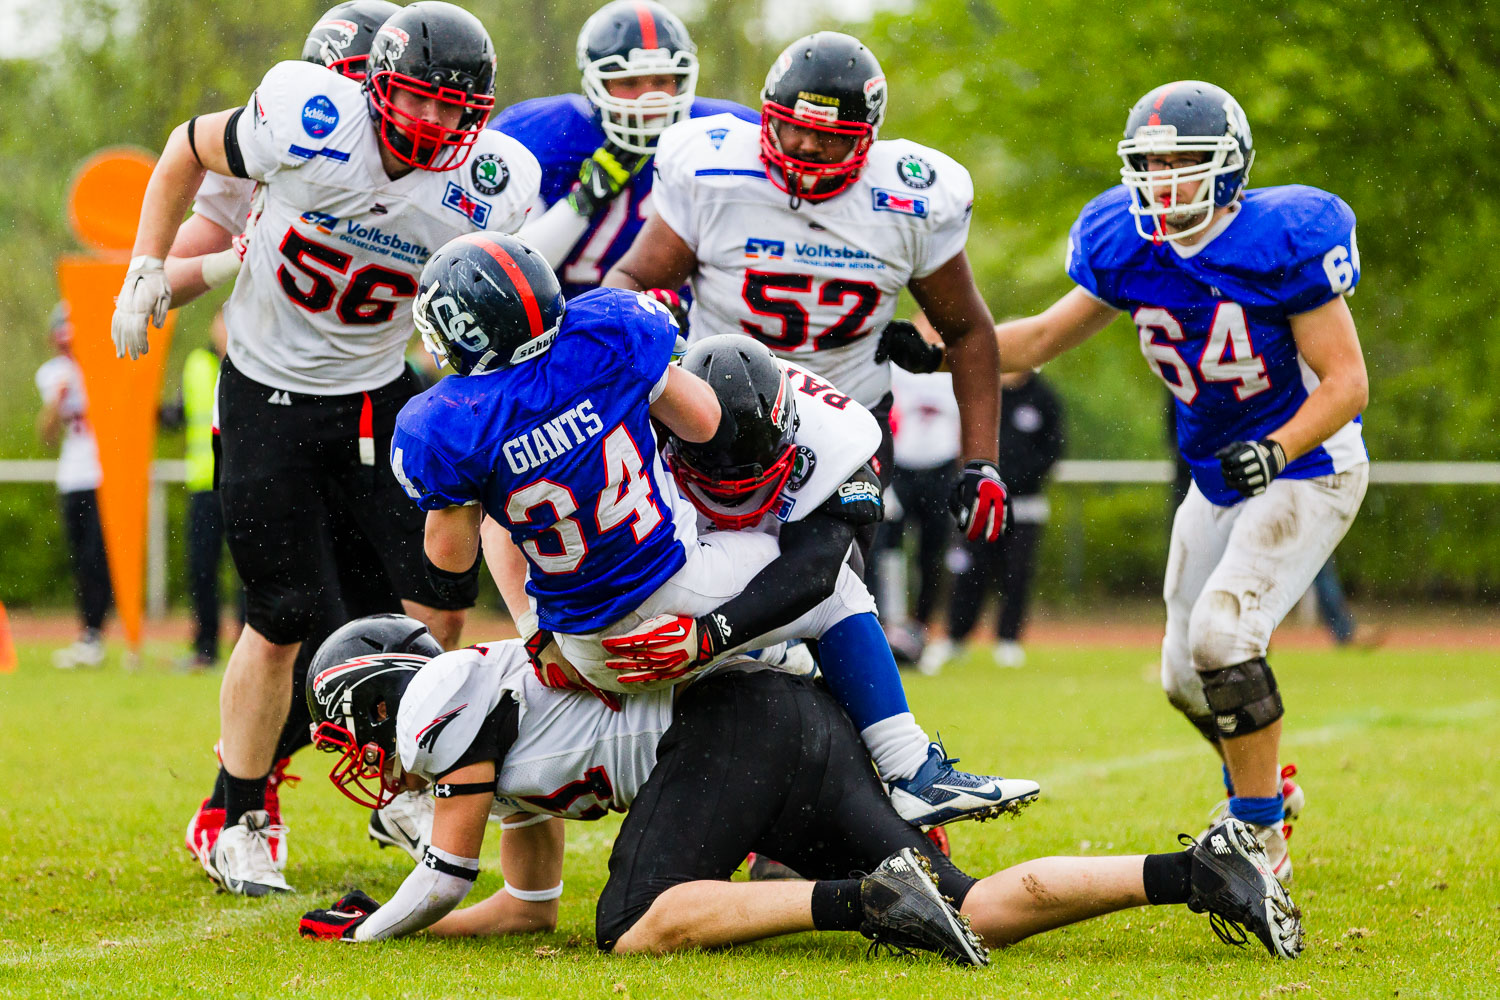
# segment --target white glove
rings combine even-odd
[[[124,357],[127,351],[133,361],[148,352],[148,323],[162,329],[171,303],[172,294],[162,259],[146,256],[139,256],[132,259],[119,295],[116,299],[116,307],[112,320],[112,338],[118,357]]]

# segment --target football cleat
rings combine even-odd
[[[98,638],[81,638],[70,645],[53,653],[52,662],[57,669],[68,670],[84,668],[97,668],[102,666],[106,655],[106,650],[103,640]]]
[[[271,840],[274,836],[284,842],[286,827],[271,827],[266,810],[248,811],[236,825],[222,830],[209,853],[206,868],[210,877],[226,891],[240,895],[259,897],[275,892],[292,892],[281,872],[284,865],[284,856],[279,860],[272,853]]]
[[[389,846],[397,847],[409,854],[414,861],[421,862],[431,841],[434,812],[434,798],[424,791],[407,791],[398,795],[383,808],[372,810],[367,829],[368,836],[382,848]]]
[[[971,774],[953,769],[958,758],[948,758],[940,741],[929,744],[928,758],[913,777],[888,783],[891,802],[903,819],[915,826],[924,827],[938,826],[961,820],[984,820],[1007,813],[1015,814],[1038,797],[1041,787],[1034,781]]]
[[[953,642],[946,638],[939,638],[928,642],[916,662],[918,671],[924,675],[931,676],[939,674],[945,665],[954,658],[955,650]]]
[[[1292,779],[1297,773],[1296,764],[1287,764],[1281,770],[1283,804],[1283,823],[1275,826],[1266,826],[1250,823],[1245,823],[1261,842],[1271,866],[1272,871],[1283,884],[1292,882],[1293,870],[1287,843],[1291,836],[1293,828],[1290,820],[1296,820],[1305,804],[1305,794],[1299,784]],[[1227,794],[1225,799],[1218,803],[1210,813],[1209,820],[1210,828],[1228,816],[1229,800]],[[1199,836],[1200,841],[1205,834]]]
[[[917,950],[933,952],[960,964],[983,966],[988,965],[988,949],[970,926],[968,918],[957,911],[938,889],[927,858],[910,848],[903,848],[862,879],[860,888],[863,917],[860,932],[873,942],[872,950],[884,946],[902,952]]]
[[[1301,913],[1278,878],[1272,872],[1262,845],[1248,825],[1229,816],[1209,829],[1200,842],[1194,842],[1185,835],[1181,838],[1192,850],[1191,894],[1187,906],[1194,912],[1208,912],[1214,933],[1226,943],[1242,947],[1252,932],[1275,958],[1295,959],[1303,949]]]
[[[205,869],[209,867],[208,858],[224,824],[225,812],[223,808],[210,808],[210,799],[205,798],[190,820],[186,830],[184,846]]]
[[[284,827],[279,802],[279,788],[284,784],[290,785],[301,781],[300,776],[287,774],[286,770],[290,763],[289,756],[277,760],[266,780],[265,803],[264,807],[269,817],[269,829],[283,832],[271,834],[270,841],[272,855],[279,867],[284,868],[285,862]]]

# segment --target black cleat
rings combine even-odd
[[[902,848],[861,881],[861,897],[864,919],[860,931],[874,942],[872,949],[883,945],[901,951],[914,949],[933,952],[960,964],[983,966],[988,965],[988,950],[969,924],[968,918],[958,912],[938,891],[928,859],[910,848]]]
[[[1252,932],[1275,958],[1295,959],[1303,949],[1301,913],[1278,878],[1272,872],[1261,843],[1243,822],[1228,816],[1209,829],[1192,847],[1191,896],[1187,905],[1194,912],[1209,912],[1212,929],[1223,942],[1242,947],[1248,940],[1247,929]]]

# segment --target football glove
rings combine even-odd
[[[591,218],[621,193],[648,161],[650,156],[626,151],[607,140],[604,145],[595,150],[581,165],[578,179],[566,197],[569,205],[582,217]]]
[[[1252,497],[1264,492],[1272,480],[1285,469],[1287,462],[1282,445],[1271,439],[1262,439],[1258,441],[1234,441],[1215,452],[1215,457],[1219,459],[1224,480],[1228,486],[1246,497]]]
[[[620,671],[618,679],[622,684],[675,682],[713,659],[728,643],[725,625],[719,616],[710,615],[695,619],[687,616],[659,615],[642,623],[633,630],[624,634],[602,639],[606,651],[621,658],[607,661],[608,667]]]
[[[687,320],[687,307],[679,293],[670,289],[658,288],[646,289],[642,294],[666,307],[679,327],[685,327]]]
[[[930,373],[938,370],[946,356],[943,345],[932,343],[923,338],[914,323],[903,320],[892,320],[883,328],[874,361],[879,364],[889,360],[907,371],[918,374]]]
[[[123,358],[128,354],[133,361],[148,352],[148,323],[162,329],[171,304],[172,294],[162,259],[146,256],[139,256],[132,259],[120,292],[115,301],[116,307],[112,318],[111,331],[117,357]]]
[[[299,933],[305,937],[328,940],[354,941],[355,928],[380,907],[379,903],[361,891],[355,890],[336,901],[330,908],[310,911],[303,915],[299,923]]]
[[[998,541],[1005,529],[1008,518],[1009,494],[995,463],[985,460],[972,460],[965,465],[958,480],[954,484],[950,498],[950,508],[960,527],[965,530],[968,540],[992,543]]]
[[[543,686],[557,690],[584,691],[590,693],[613,711],[620,711],[621,705],[618,695],[600,689],[591,683],[566,659],[550,631],[543,630],[532,633],[525,641],[525,647],[538,680]]]

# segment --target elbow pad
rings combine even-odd
[[[482,562],[482,552],[476,555],[473,565],[466,571],[454,572],[443,569],[434,564],[424,549],[423,560],[425,571],[435,593],[442,601],[447,602],[453,607],[472,607],[477,600],[479,585],[479,569]]]

